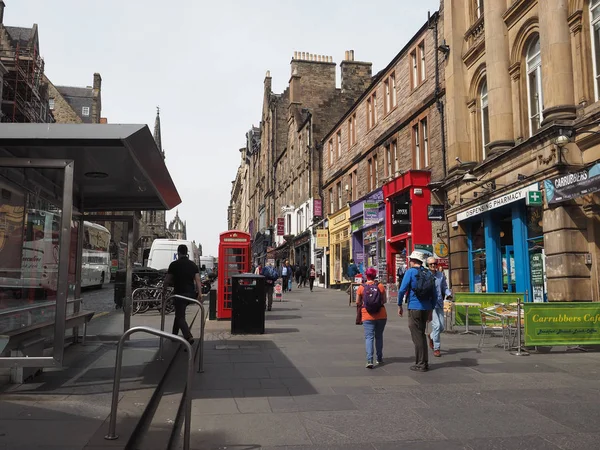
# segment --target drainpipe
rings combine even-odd
[[[439,46],[439,11],[438,14],[433,25],[434,39],[436,51],[435,52],[435,91],[434,95],[436,99],[436,104],[440,119],[441,143],[442,164],[443,172],[443,178],[447,178],[447,156],[445,132],[445,114],[444,103],[440,97],[440,73],[439,51],[437,50]],[[446,216],[446,225],[448,240],[447,239],[448,251],[448,273],[451,274],[450,241],[450,225]],[[445,208],[448,203],[448,198],[447,191],[443,190],[443,201]]]

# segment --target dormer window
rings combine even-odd
[[[90,113],[90,108],[88,107],[82,107],[82,116],[87,117],[89,117]]]

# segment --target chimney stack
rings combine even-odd
[[[5,3],[4,0],[0,0],[0,24],[3,24],[4,12],[5,7]]]
[[[340,64],[341,72],[341,85],[342,91],[351,92],[358,94],[362,93],[370,84],[372,80],[372,63],[355,61],[355,57],[354,50],[349,50],[345,52],[344,61]]]

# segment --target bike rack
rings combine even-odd
[[[142,303],[146,302],[149,303],[154,302],[158,302],[162,301],[162,294],[163,288],[149,287],[139,287],[141,288],[136,288],[132,293],[132,302],[133,300],[134,294],[145,291],[152,291],[158,293],[157,298],[144,298],[135,300],[136,302],[140,302]]]
[[[184,393],[185,403],[185,417],[183,450],[190,450],[191,414],[192,399],[191,396],[194,373],[193,369],[194,363],[194,356],[191,345],[182,337],[178,336],[148,327],[140,326],[131,328],[124,333],[120,339],[117,347],[116,362],[114,377],[109,428],[108,434],[104,436],[106,440],[115,440],[119,437],[116,433],[116,420],[118,405],[118,398],[122,368],[123,346],[126,339],[132,334],[138,332],[145,332],[157,336],[179,342],[185,345],[188,352],[187,385]]]
[[[176,294],[171,296],[167,298],[167,301],[176,298],[184,300],[189,303],[194,303],[198,305],[200,309],[201,314],[200,327],[200,340],[197,351],[200,353],[199,360],[198,372],[203,373],[204,339],[204,332],[206,315],[205,314],[205,309],[202,303],[199,301],[191,298]],[[161,311],[161,331],[165,332],[164,331],[165,323],[165,309],[166,301],[163,300]],[[162,359],[163,341],[161,337],[159,344],[159,359]]]

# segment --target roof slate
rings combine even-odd
[[[20,27],[16,27],[6,26],[5,28],[10,38],[15,44],[19,43],[22,45],[28,45],[32,38],[33,34],[33,28]]]

